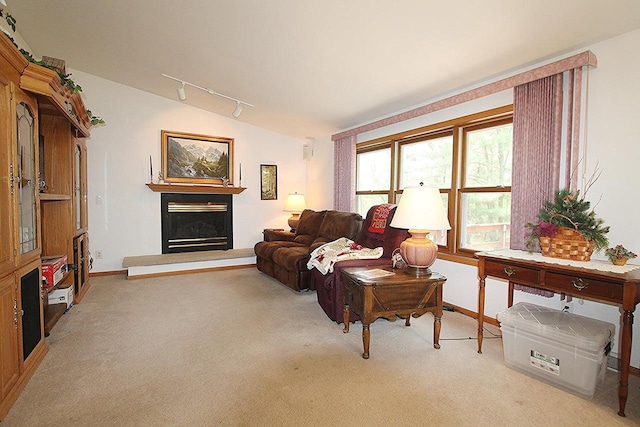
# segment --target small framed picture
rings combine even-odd
[[[261,200],[277,200],[277,165],[260,165],[261,193]]]

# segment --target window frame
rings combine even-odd
[[[390,159],[391,163],[390,174],[390,188],[394,188],[396,184],[394,177],[396,176],[395,167],[396,149],[394,149],[394,142],[385,138],[385,141],[367,142],[357,145],[356,155],[363,153],[367,153],[380,150],[390,149]],[[362,196],[373,195],[387,195],[388,203],[393,203],[394,198],[392,194],[389,190],[358,190],[357,185],[357,169],[356,171],[356,197],[360,195]],[[356,165],[358,163],[356,159]]]
[[[474,130],[513,123],[513,105],[504,106],[460,117],[400,133],[362,142],[356,145],[356,156],[362,153],[383,149],[391,148],[390,153],[391,170],[390,188],[386,191],[356,191],[356,195],[387,194],[389,203],[397,204],[399,196],[404,191],[400,187],[402,168],[400,152],[402,146],[448,135],[452,136],[452,153],[451,188],[440,188],[440,194],[447,194],[448,202],[446,208],[451,227],[447,232],[446,245],[438,245],[440,258],[471,264],[475,261],[475,250],[460,247],[460,241],[462,234],[459,229],[462,223],[462,198],[464,194],[490,192],[511,192],[511,186],[466,187],[464,182],[465,178],[466,144],[466,134]]]

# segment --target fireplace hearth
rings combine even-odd
[[[197,194],[163,193],[161,197],[162,237],[162,254],[170,253],[233,249],[232,194]]]

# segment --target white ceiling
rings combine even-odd
[[[328,135],[423,103],[427,100],[528,64],[568,52],[640,27],[640,1],[636,0],[327,0],[193,0],[177,1],[155,0],[7,0],[6,10],[17,19],[17,30],[38,56],[45,55],[65,60],[68,67],[177,101],[177,83],[161,76],[165,73],[255,105],[245,108],[239,120],[301,139]],[[187,104],[231,117],[234,102],[187,87]]]

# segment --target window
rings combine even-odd
[[[475,126],[462,128],[462,139],[464,158],[460,199],[459,249],[476,251],[509,248],[511,197],[512,139],[512,120],[492,121]]]
[[[509,236],[511,193],[512,144],[512,107],[508,106],[376,140],[357,144],[357,178],[356,191],[357,211],[363,216],[372,205],[389,202],[397,203],[405,187],[421,184],[439,188],[444,204],[448,211],[451,231],[433,231],[428,235],[439,245],[442,252],[472,257],[475,251],[509,247]]]
[[[358,151],[356,159],[356,212],[361,214],[364,217],[371,206],[378,204],[389,202],[389,193],[391,186],[391,149],[389,144],[375,146],[374,149]]]

